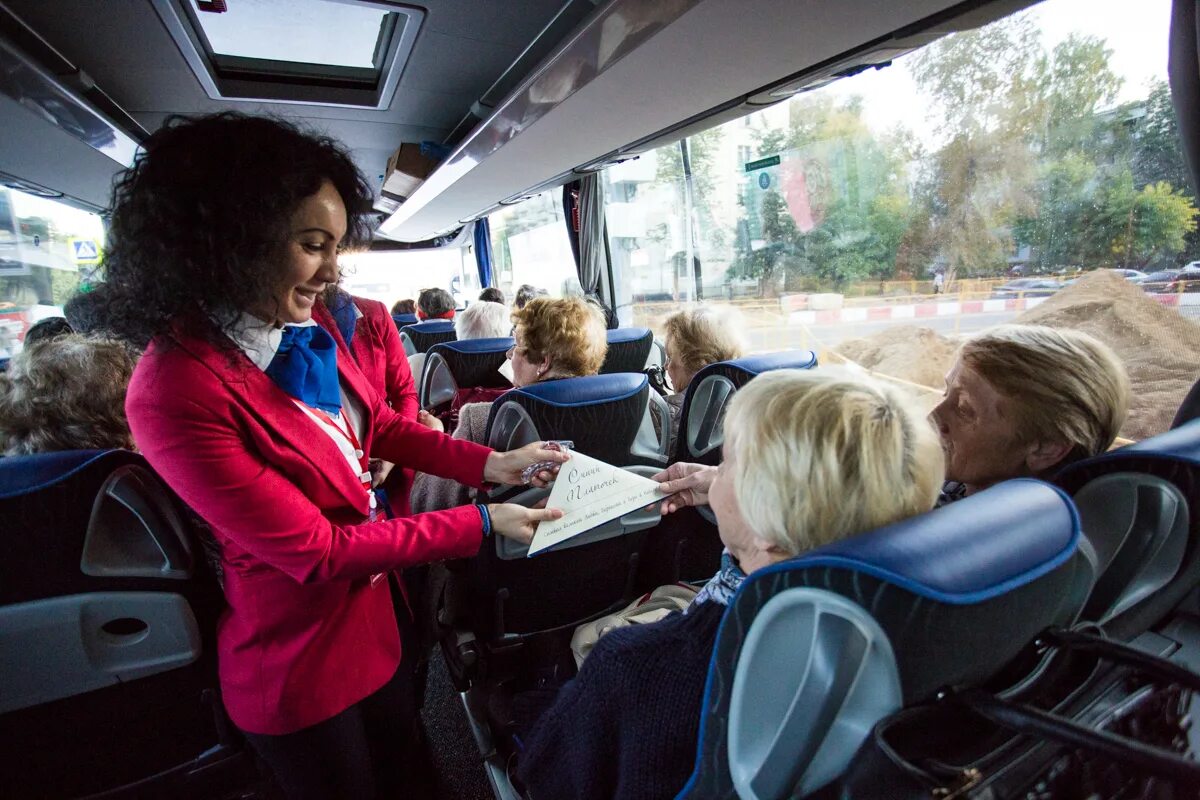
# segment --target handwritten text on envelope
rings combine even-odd
[[[656,482],[578,452],[570,452],[571,460],[562,465],[547,501],[547,507],[561,509],[565,514],[560,520],[540,522],[529,549],[531,555],[635,510],[639,509],[664,498]]]

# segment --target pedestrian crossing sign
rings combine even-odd
[[[73,252],[74,260],[77,265],[93,265],[98,263],[100,259],[100,251],[98,243],[94,240],[90,239],[86,239],[72,238],[71,243]]]

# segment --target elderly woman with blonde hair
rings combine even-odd
[[[11,361],[8,372],[0,375],[0,443],[6,456],[69,450],[132,448],[133,443],[125,412],[125,396],[134,367],[134,358],[123,343],[73,334],[64,334],[30,344]]]
[[[1111,446],[1127,416],[1131,388],[1125,367],[1110,347],[1081,331],[1030,325],[1008,325],[992,329],[965,341],[947,376],[944,397],[931,414],[942,440],[946,458],[946,483],[938,505],[957,500],[1001,481],[1024,476],[1047,478],[1072,462],[1100,454]]]
[[[603,363],[607,348],[605,322],[599,310],[582,298],[572,297],[558,299],[546,297],[530,300],[525,307],[512,312],[514,345],[508,352],[515,388],[546,381],[597,374]],[[451,480],[419,473],[410,496],[413,512],[433,511],[471,502],[473,491]],[[492,402],[466,403],[461,408],[453,437],[486,444],[486,429]]]
[[[724,462],[717,468],[678,463],[656,477],[671,496],[664,501],[664,512],[686,505],[711,505],[725,549],[721,568],[684,611],[654,623],[617,629],[600,638],[575,679],[562,688],[550,709],[531,727],[517,772],[532,797],[611,798],[672,797],[681,789],[693,766],[707,668],[724,610],[746,574],[825,544],[862,533],[932,509],[944,472],[941,447],[920,403],[901,389],[836,367],[810,371],[779,370],[758,375],[732,399],[725,422]]]
[[[665,398],[671,413],[672,420],[669,452],[674,453],[678,434],[678,423],[689,384],[696,373],[710,364],[742,357],[747,351],[747,340],[743,318],[737,311],[727,308],[701,306],[679,311],[667,317],[663,324],[665,352],[664,367],[674,392]]]

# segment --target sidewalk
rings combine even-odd
[[[925,302],[905,305],[889,305],[874,307],[857,307],[814,311],[808,310],[791,312],[788,317],[788,324],[820,325],[855,322],[915,319],[977,313],[993,313],[1007,311],[1023,311],[1040,305],[1048,297],[995,299],[964,301]],[[1151,294],[1147,295],[1165,306],[1200,306],[1200,293]]]

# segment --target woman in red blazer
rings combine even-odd
[[[375,511],[366,453],[475,486],[487,482],[519,483],[526,466],[563,458],[537,445],[502,454],[431,431],[392,409],[363,374],[326,314],[313,312],[323,291],[338,278],[337,251],[370,239],[363,212],[370,207],[371,190],[340,146],[272,120],[225,114],[191,120],[174,119],[144,142],[144,152],[115,187],[106,261],[112,327],[135,343],[148,345],[131,381],[126,406],[136,444],[169,485],[210,525],[220,548],[228,607],[218,626],[218,657],[223,698],[231,718],[262,756],[289,797],[366,797],[398,791],[404,780],[404,736],[413,714],[388,583],[379,576],[408,565],[473,555],[489,532],[529,540],[537,521],[560,515],[508,505],[470,506],[386,521]]]

